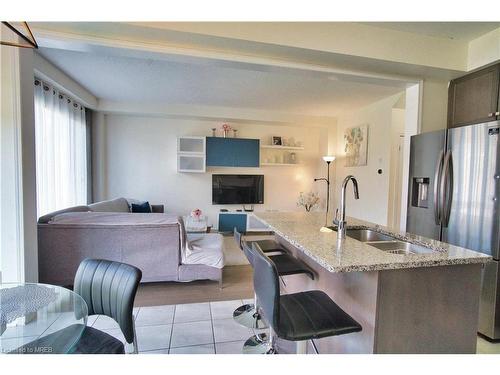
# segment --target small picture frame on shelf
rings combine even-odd
[[[272,136],[272,145],[277,146],[282,146],[282,137],[280,136]]]

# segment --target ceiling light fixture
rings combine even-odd
[[[38,45],[27,23],[28,22],[18,22],[19,25],[14,26],[13,23],[2,21],[1,23],[8,29],[12,32],[12,33],[9,33],[5,31],[1,32],[2,39],[0,42],[1,45],[13,46],[14,47],[27,48],[38,49]],[[4,40],[3,41],[3,37],[9,34],[13,37],[13,33],[26,42],[27,43],[20,43],[14,39],[8,40]],[[24,28],[24,30],[21,29]]]

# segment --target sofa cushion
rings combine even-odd
[[[184,221],[182,215],[177,218],[179,225],[179,233],[181,249],[181,253],[184,253],[188,247],[187,234]]]
[[[146,202],[140,204],[132,203],[131,206],[131,212],[134,213],[150,213],[152,212],[150,204],[146,200]]]
[[[127,226],[125,225],[138,226],[143,225],[147,226],[170,225],[178,226],[177,216],[166,214],[155,214],[139,213],[135,214],[129,213],[99,212],[89,212],[85,213],[66,213],[58,215],[51,220],[50,225],[77,225],[106,226]]]
[[[54,217],[60,214],[66,213],[77,212],[86,212],[90,211],[88,206],[82,206],[84,205],[80,206],[77,206],[64,209],[53,212],[40,217],[38,220],[39,225],[40,224],[46,224],[50,222]]]
[[[116,198],[116,199],[98,202],[89,205],[90,210],[96,212],[130,212],[130,208],[128,202],[125,198]]]
[[[182,264],[201,264],[217,268],[224,268],[224,251],[223,238],[221,234],[217,233],[200,234],[200,233],[193,234],[187,234],[187,238],[188,245],[186,249],[182,254]]]

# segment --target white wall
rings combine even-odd
[[[181,41],[176,40],[177,45],[189,46],[186,40],[191,42],[201,35],[205,38],[198,42],[204,42],[206,46],[216,37],[234,39],[320,51],[330,52],[340,54],[367,57],[373,59],[384,60],[459,70],[465,70],[467,55],[467,42],[462,40],[435,37],[352,22],[246,22],[242,23],[224,22],[169,22],[155,23],[148,22],[144,23],[134,23],[135,41],[142,36],[152,34],[146,32],[139,36],[138,25],[143,25],[150,29],[159,28],[164,32],[155,35],[168,35],[170,39],[175,38],[169,31],[181,31],[195,34],[190,38],[185,38]],[[40,26],[74,33],[80,31],[70,24],[46,24],[34,23],[35,30]],[[108,37],[118,38],[116,29],[104,24],[99,24],[99,34]],[[216,46],[228,48],[234,47],[233,43],[223,43],[219,42]],[[120,32],[125,34],[127,25],[123,25]],[[217,49],[212,44],[211,50]],[[85,27],[77,25],[81,30]],[[159,44],[160,40],[154,40]]]
[[[359,200],[354,199],[351,183],[347,188],[346,215],[383,225],[387,224],[390,175],[391,139],[392,108],[400,98],[402,94],[397,94],[360,109],[353,113],[340,116],[337,123],[337,135],[336,186],[335,198],[337,206],[340,195],[340,184],[347,175],[351,174],[356,177],[359,187]],[[368,124],[368,166],[350,167],[345,167],[345,161],[344,142],[343,138],[345,129],[366,124]],[[382,174],[377,173],[378,169],[382,169]]]
[[[35,127],[34,104],[34,91],[33,50],[22,49],[19,53],[19,90],[21,118],[20,116],[21,126],[22,170],[22,199],[23,221],[24,277],[24,281],[29,282],[38,282],[37,214],[36,191],[36,170],[35,147]]]
[[[21,265],[22,259],[20,251],[16,251],[22,244],[20,209],[18,205],[20,200],[19,183],[20,165],[20,153],[19,148],[20,128],[17,120],[17,101],[16,94],[18,90],[16,82],[16,71],[15,50],[10,47],[0,46],[1,70],[0,88],[1,92],[0,112],[1,116],[0,125],[1,154],[0,163],[0,193],[0,270],[4,282],[22,281],[23,275]]]
[[[1,126],[0,130],[1,138],[1,191],[0,210],[1,214],[0,249],[0,267],[3,282],[36,282],[38,278],[37,238],[36,225],[35,160],[33,87],[33,51],[29,49],[23,49],[1,46],[0,50],[1,60]]]
[[[209,168],[206,174],[184,173],[176,173],[176,140],[178,136],[191,135],[210,136],[212,127],[220,127],[221,122],[167,118],[163,117],[147,117],[107,114],[100,123],[94,124],[94,134],[100,134],[99,146],[94,149],[94,160],[101,160],[100,173],[94,176],[94,187],[97,186],[95,200],[108,199],[121,196],[165,204],[167,213],[186,214],[196,207],[208,214],[212,223],[216,224],[217,213],[221,207],[232,209],[241,208],[241,206],[212,206],[211,201],[211,173],[228,173],[265,174],[265,204],[256,206],[256,210],[297,210],[296,200],[300,191],[319,190],[323,187],[314,184],[313,179],[326,173],[325,164],[321,158],[327,151],[328,142],[324,142],[320,128],[254,124],[231,124],[238,129],[238,138],[260,138],[262,143],[269,143],[271,135],[280,135],[294,138],[303,142],[305,150],[297,153],[302,163],[296,166],[249,168]],[[331,130],[336,131],[333,124]]]
[[[422,109],[421,132],[428,132],[445,129],[447,125],[448,89],[449,81],[440,81],[427,79],[423,81],[422,100]]]
[[[403,164],[403,158],[404,146],[400,149],[401,144],[404,142],[405,124],[405,109],[399,108],[392,108],[391,138],[390,176],[389,198],[388,207],[388,220],[387,225],[393,228],[399,228],[401,208],[402,182]]]
[[[400,228],[404,232],[406,229],[406,225],[408,201],[408,188],[410,157],[410,141],[412,136],[420,133],[421,125],[421,111],[420,100],[422,96],[422,85],[414,85],[407,88],[405,94],[406,101],[405,116],[405,135],[404,140],[403,163],[402,188],[401,205]]]
[[[468,47],[468,71],[473,70],[483,66],[500,60],[500,28],[498,28],[469,42]]]

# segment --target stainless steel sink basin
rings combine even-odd
[[[385,242],[374,242],[369,244],[369,245],[377,248],[388,253],[395,254],[403,255],[428,254],[433,252],[433,250],[425,247],[407,242],[399,241],[389,241]]]
[[[394,237],[390,236],[374,231],[367,229],[346,229],[346,236],[357,240],[362,242],[383,241],[393,241]]]
[[[346,229],[346,236],[365,243],[387,253],[402,255],[406,255],[427,254],[434,253],[432,249],[405,241],[401,241],[392,236],[368,229]],[[336,227],[329,227],[333,230],[336,230]]]

